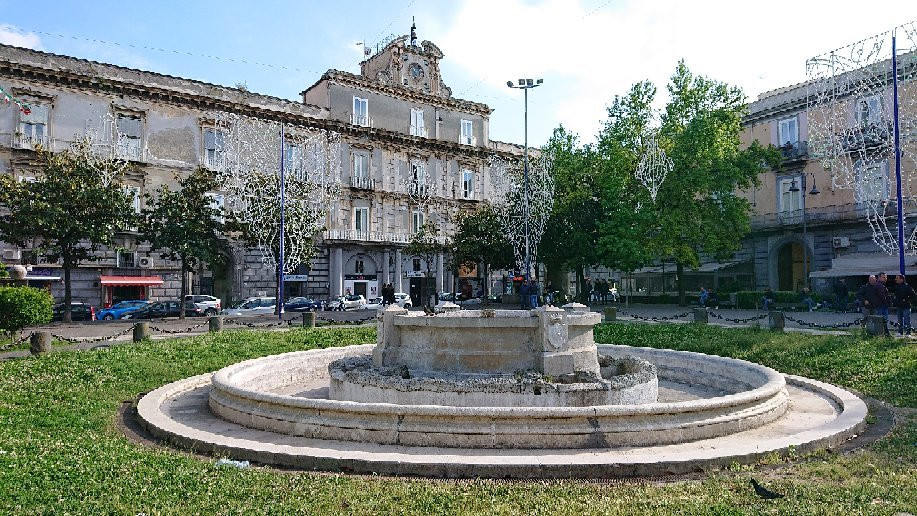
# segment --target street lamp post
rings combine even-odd
[[[814,180],[813,174],[813,185],[810,191],[806,193],[806,174],[801,175],[801,190],[796,184],[795,179],[789,189],[790,192],[802,192],[801,198],[802,202],[803,248],[803,279],[805,288],[809,288],[809,282],[807,240],[806,196],[814,196],[820,193]]]
[[[526,282],[528,282],[531,268],[530,257],[530,229],[529,168],[527,134],[527,106],[528,90],[539,86],[543,84],[543,79],[519,79],[515,85],[512,81],[507,81],[507,86],[516,89],[523,89],[524,93],[524,201],[525,247],[525,270],[524,277]]]

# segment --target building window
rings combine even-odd
[[[420,272],[421,270],[421,260],[418,258],[413,258],[412,263],[412,268],[413,272]]]
[[[802,209],[802,191],[804,187],[801,182],[801,176],[792,176],[778,179],[778,212],[785,213],[791,213]],[[791,191],[795,185],[796,191]]]
[[[889,199],[888,174],[888,161],[882,161],[864,166],[860,163],[858,167],[858,179],[855,192],[858,202],[880,202]]]
[[[288,141],[284,143],[284,170],[286,174],[291,174],[295,177],[304,181],[307,179],[303,165],[303,154],[302,147],[294,143]]]
[[[778,146],[795,146],[798,142],[798,126],[797,117],[793,117],[778,121]]]
[[[355,272],[361,275],[364,271],[364,260],[360,259],[355,260]]]
[[[136,252],[118,251],[117,254],[117,268],[136,268]]]
[[[460,143],[467,145],[475,145],[475,139],[473,135],[473,125],[472,121],[463,119],[461,122]]]
[[[424,124],[424,113],[422,109],[416,109],[412,108],[411,110],[410,131],[410,135],[415,136],[426,137],[427,133]]]
[[[46,148],[48,147],[48,127],[50,110],[48,105],[44,104],[29,103],[30,112],[27,114],[20,112],[20,121],[17,136],[16,143],[19,148],[30,149],[39,144]]]
[[[209,207],[216,212],[211,217],[220,224],[224,223],[224,214],[225,198],[223,194],[209,192],[204,194],[209,200]]]
[[[409,194],[424,196],[427,194],[427,175],[425,163],[421,162],[411,162],[411,181]]]
[[[462,172],[462,199],[474,199],[474,172],[470,170],[464,169]]]
[[[203,165],[208,168],[215,171],[221,171],[224,166],[224,160],[225,138],[223,131],[213,128],[204,128],[204,148]]]
[[[369,207],[358,207],[354,209],[353,221],[354,223],[354,230],[358,233],[364,233],[369,231]]]
[[[141,161],[142,157],[142,120],[139,116],[119,113],[117,117],[116,130],[117,128],[117,143],[116,152],[118,157],[125,160],[136,161]]]
[[[352,170],[351,185],[356,188],[362,188],[369,189],[373,187],[370,177],[370,172],[369,163],[370,159],[368,153],[358,152],[354,152],[352,155]]]
[[[877,124],[880,122],[882,114],[882,105],[880,97],[876,95],[860,99],[857,104],[856,121],[861,125]]]
[[[419,210],[414,210],[412,213],[412,219],[411,228],[412,234],[416,234],[420,231],[424,224],[424,213]]]
[[[131,203],[134,215],[140,215],[141,209],[140,188],[135,186],[123,186],[123,192],[131,198]],[[136,226],[132,226],[126,229],[129,231],[138,231],[138,228]]]
[[[354,96],[353,99],[353,107],[352,124],[365,127],[370,125],[368,113],[368,100]]]

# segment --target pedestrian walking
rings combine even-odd
[[[905,276],[898,274],[895,279],[895,283],[893,288],[894,300],[894,305],[897,312],[899,328],[899,335],[911,334],[911,324],[910,320],[911,312],[911,304],[912,300],[917,299],[917,294],[913,288],[906,282]]]
[[[846,312],[848,303],[849,291],[844,278],[840,278],[834,288],[835,298],[835,309],[840,312]]]
[[[882,315],[884,322],[884,332],[885,336],[890,336],[890,333],[888,329],[889,309],[891,304],[891,297],[888,288],[886,287],[887,275],[883,272],[881,272],[876,275],[877,281],[874,286],[877,292],[877,296],[876,315]]]
[[[699,306],[703,308],[704,306],[705,308],[709,295],[709,291],[703,286],[700,287],[699,300]]]

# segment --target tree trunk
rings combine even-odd
[[[684,280],[684,265],[680,262],[676,262],[677,269],[676,270],[677,275],[678,297],[678,302],[679,306],[686,306],[686,296]]]
[[[71,278],[72,260],[68,251],[64,251],[62,254],[63,260],[65,293],[64,296],[64,304],[63,321],[67,323],[72,322],[72,312],[71,308],[72,294]]]
[[[575,273],[576,279],[577,298],[579,302],[588,305],[588,294],[585,290],[585,286],[584,267],[581,265],[577,265]]]
[[[490,288],[489,284],[490,276],[489,264],[482,262],[482,268],[484,272],[484,277],[482,287],[483,295],[486,299],[490,294]]]
[[[185,311],[186,296],[188,295],[187,274],[188,272],[186,264],[186,258],[181,256],[181,288],[179,308],[179,318],[183,320],[186,316]]]

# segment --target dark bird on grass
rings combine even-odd
[[[434,316],[436,314],[435,310],[429,307],[425,306],[423,309],[426,315],[430,316]]]
[[[783,498],[784,495],[773,492],[765,488],[758,483],[755,479],[751,479],[750,482],[753,485],[755,493],[760,497],[764,499],[776,499]]]

